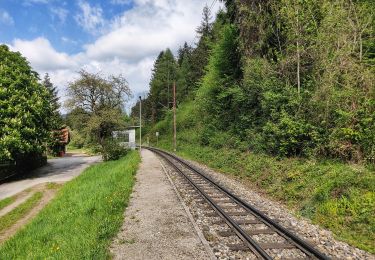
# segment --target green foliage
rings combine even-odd
[[[134,177],[140,161],[139,153],[131,152],[121,160],[103,163],[92,166],[79,176],[62,187],[54,199],[27,226],[0,246],[0,259],[107,259],[111,256],[107,249],[123,222],[123,213],[128,203],[134,181]]]
[[[197,29],[197,36],[199,40],[196,46],[193,50],[191,54],[190,67],[191,65],[191,80],[194,85],[190,87],[196,88],[196,87],[204,75],[205,73],[205,67],[207,66],[210,54],[211,49],[211,45],[213,37],[213,25],[211,19],[212,19],[210,11],[207,5],[203,10],[202,20],[201,24]]]
[[[189,49],[186,50],[181,52],[184,55],[178,59],[182,61],[177,71],[176,92],[176,99],[180,103],[190,98],[193,93],[195,89],[195,84],[192,73],[192,56]],[[189,47],[184,47],[187,48]]]
[[[20,154],[33,153],[41,153],[45,149],[44,144],[49,136],[52,125],[51,117],[53,113],[53,109],[49,101],[49,92],[45,87],[38,83],[38,74],[32,70],[27,61],[19,52],[11,52],[8,47],[4,45],[0,45],[0,161],[7,160],[15,160]]]
[[[110,161],[117,160],[129,153],[129,149],[123,146],[114,140],[110,139],[106,139],[108,140],[105,140],[102,146],[102,150],[101,153],[104,161]]]
[[[62,125],[62,118],[59,110],[60,108],[59,98],[58,95],[58,91],[51,81],[48,73],[46,73],[42,82],[42,85],[48,90],[49,94],[48,101],[51,105],[52,111],[52,123],[53,129],[57,130],[58,128],[59,130]]]
[[[241,108],[240,106],[245,97],[238,83],[242,76],[242,71],[240,65],[240,58],[238,52],[237,31],[235,27],[230,25],[222,27],[222,32],[220,40],[215,46],[209,61],[207,73],[203,79],[202,85],[197,94],[197,99],[201,107],[202,114],[218,128],[223,129],[232,124],[238,121]]]
[[[316,128],[305,121],[294,118],[284,112],[282,112],[280,117],[276,123],[268,122],[264,125],[263,129],[263,142],[265,150],[277,155],[286,156],[307,155],[314,148],[315,144],[319,142],[319,133]]]
[[[78,149],[84,145],[89,146],[101,146],[107,138],[111,137],[114,130],[120,129],[125,126],[124,110],[125,104],[132,95],[126,79],[122,75],[105,78],[98,74],[92,74],[82,70],[79,78],[68,86],[68,93],[69,99],[67,104],[71,111],[67,116],[66,123],[74,130],[72,141]]]
[[[370,38],[373,38],[373,16],[367,3],[338,0],[333,2],[304,0],[296,1],[284,0],[282,1],[268,1],[259,5],[237,1],[225,1],[228,9],[226,15],[219,14],[214,26],[217,34],[209,60],[207,71],[197,92],[197,110],[203,115],[202,122],[215,128],[209,135],[225,131],[239,136],[241,140],[247,142],[250,149],[266,152],[280,156],[318,156],[339,158],[346,161],[374,161],[374,142],[373,137],[375,105],[374,73],[365,57],[371,57]],[[202,143],[209,143],[206,137],[209,126],[204,130]]]
[[[143,113],[145,117],[150,118],[150,121],[154,123],[162,118],[165,114],[166,109],[170,108],[173,100],[173,84],[176,79],[176,61],[171,51],[168,49],[165,51],[160,53],[154,65],[153,73],[150,84],[150,93],[148,98],[150,102],[149,104],[150,108],[145,108],[147,109]]]
[[[78,130],[71,130],[70,133],[72,141],[70,143],[71,146],[79,149],[84,147],[85,143],[85,139],[83,135],[81,134],[80,134]]]
[[[48,151],[52,156],[57,156],[61,149],[61,138],[62,138],[60,130],[63,125],[62,121],[62,117],[59,110],[60,106],[57,88],[53,84],[51,81],[48,73],[46,73],[43,79],[42,84],[48,91],[48,102],[51,104],[52,114],[50,119],[51,123],[51,127],[52,131],[48,140]]]

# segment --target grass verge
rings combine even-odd
[[[0,210],[1,210],[15,201],[15,197],[13,196],[14,197],[9,197],[2,200],[0,200]]]
[[[110,256],[107,249],[112,238],[118,231],[122,223],[124,210],[127,205],[132,189],[134,178],[140,159],[138,152],[131,152],[125,157],[117,161],[107,162],[95,165],[87,169],[80,176],[63,186],[51,203],[45,207],[31,223],[0,247],[0,259],[106,259]]]
[[[31,197],[14,209],[7,214],[1,217],[0,218],[0,232],[1,232],[10,227],[34,208],[36,204],[40,201],[44,193],[40,192],[36,192],[36,193],[31,196]]]
[[[309,218],[315,223],[331,230],[338,238],[364,250],[375,253],[374,243],[375,239],[375,181],[375,172],[373,168],[362,165],[352,165],[330,160],[320,161],[297,158],[278,159],[271,156],[240,151],[236,149],[220,148],[214,148],[207,146],[201,146],[194,143],[194,133],[187,131],[179,131],[179,138],[178,155],[203,163],[218,171],[249,181],[272,197],[282,202],[303,216]],[[160,147],[171,151],[171,134],[159,141]]]
[[[71,145],[68,145],[67,148],[67,153],[74,153],[85,154],[91,156],[98,155],[98,152],[94,151],[95,149],[91,147],[86,147],[78,148]]]

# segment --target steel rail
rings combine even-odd
[[[310,244],[297,236],[264,214],[248,203],[243,200],[239,198],[231,192],[218,184],[199,169],[189,164],[180,158],[168,152],[155,148],[147,147],[152,151],[156,152],[159,154],[167,155],[177,161],[208,181],[232,199],[238,204],[246,209],[259,218],[262,222],[268,226],[273,228],[278,234],[282,236],[288,240],[292,240],[297,248],[301,249],[305,254],[312,256],[312,255],[319,259],[326,260],[331,259],[316,249]],[[168,161],[173,164],[169,159]],[[181,171],[177,168],[180,173]]]
[[[194,182],[191,178],[180,169],[167,157],[162,152],[148,148],[144,149],[149,149],[154,152],[158,154],[163,158],[170,163],[173,168],[187,179],[189,182],[203,197],[225,220],[236,232],[244,241],[244,242],[249,244],[250,249],[258,256],[262,257],[263,259],[272,260],[272,257],[267,254],[257,243],[257,242],[250,237],[235,221],[235,220],[228,215],[218,204],[214,202],[206,192],[197,185]]]

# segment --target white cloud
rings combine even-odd
[[[123,74],[128,81],[134,95],[147,91],[154,61],[159,52],[169,47],[175,52],[186,41],[191,44],[195,42],[195,30],[200,24],[202,10],[206,3],[200,0],[183,1],[179,0],[134,0],[134,7],[111,21],[108,25],[108,32],[104,33],[93,42],[84,46],[84,51],[74,55],[70,55],[56,51],[46,38],[38,38],[32,41],[15,40],[10,48],[19,51],[27,57],[33,67],[42,75],[46,72],[50,73],[53,83],[60,88],[60,95],[64,96],[64,90],[69,82],[73,81],[77,76],[77,71],[83,68],[91,72],[100,72],[104,75],[113,74]],[[82,11],[81,21],[87,29],[92,30],[97,26],[101,27],[104,21],[100,7],[92,7],[85,2],[80,2]],[[69,38],[61,38],[65,42],[70,42]],[[215,13],[220,7],[217,3]]]
[[[134,8],[112,22],[112,30],[108,33],[100,37],[93,43],[85,46],[87,53],[90,58],[101,59],[106,59],[114,56],[121,57],[128,60],[136,60],[147,55],[154,54],[167,47],[175,49],[185,41],[192,42],[195,35],[195,28],[200,24],[202,10],[205,4],[201,1],[197,0],[190,1],[144,0],[136,0]]]
[[[102,15],[103,11],[100,6],[96,6],[92,7],[89,3],[84,1],[80,1],[78,5],[79,5],[80,9],[81,12],[75,16],[75,19],[78,24],[85,30],[90,33],[95,35],[99,31],[101,31],[101,28],[104,26],[105,20]]]
[[[0,10],[0,23],[7,25],[12,25],[14,24],[14,20],[10,14],[6,11],[4,10]]]
[[[78,42],[74,40],[67,37],[63,37],[65,36],[61,37],[61,41],[65,43],[70,44],[77,45],[78,43]]]
[[[73,67],[77,64],[72,57],[64,53],[59,53],[53,48],[48,40],[42,37],[40,37],[30,41],[26,41],[18,39],[14,40],[14,41],[11,47],[14,50],[21,52],[23,56],[27,57],[34,69],[38,71],[55,70]]]
[[[69,13],[67,9],[59,7],[53,7],[50,9],[53,16],[53,17],[57,17],[61,23],[65,23],[68,13]]]
[[[28,6],[32,5],[33,4],[47,4],[53,1],[54,0],[24,0],[23,5]]]
[[[111,0],[111,4],[116,5],[128,5],[132,3],[132,0]]]

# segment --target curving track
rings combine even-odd
[[[257,258],[266,259],[273,259],[273,252],[280,250],[300,250],[301,259],[330,259],[326,256],[317,250],[311,245],[288,230],[231,192],[218,184],[199,169],[189,164],[185,161],[174,155],[158,149],[144,147],[154,152],[164,159],[174,170],[183,176],[192,188],[191,192],[197,192],[199,195],[215,212],[214,214],[220,216],[222,222],[230,227],[230,230],[221,232],[222,237],[236,235],[242,240],[243,244],[232,244],[227,246],[233,250],[250,250]],[[268,236],[279,237],[275,240],[282,242],[259,243],[255,237],[263,236]],[[264,226],[267,228],[256,229],[260,225]],[[244,227],[249,225],[255,227],[250,229]]]

